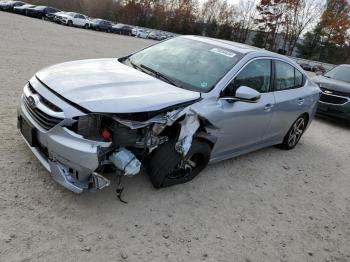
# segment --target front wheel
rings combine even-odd
[[[73,26],[73,22],[72,21],[68,21],[67,25],[69,26]]]
[[[85,24],[84,28],[87,29],[89,29],[89,25],[87,24]]]
[[[171,186],[184,183],[189,181],[196,177],[207,165],[210,159],[211,148],[208,143],[200,139],[193,139],[191,148],[185,157],[181,156],[175,149],[175,141],[169,141],[161,145],[152,155],[148,165],[148,172],[152,183],[155,188],[159,188]]]
[[[301,138],[306,128],[307,124],[307,120],[305,115],[301,115],[303,116],[298,117],[298,119],[294,122],[292,126],[289,130],[284,139],[282,144],[281,145],[282,148],[288,150],[292,149],[297,145]]]

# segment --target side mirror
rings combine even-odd
[[[250,102],[256,102],[259,98],[260,100],[261,95],[259,92],[249,87],[245,86],[240,86],[236,91],[235,98],[239,100]]]

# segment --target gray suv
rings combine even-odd
[[[316,84],[318,84],[322,91],[317,113],[329,116],[346,120],[350,121],[350,65],[344,65],[340,65],[334,68],[325,74],[317,76],[312,79]]]

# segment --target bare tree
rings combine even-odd
[[[285,8],[282,20],[283,28],[285,36],[285,45],[287,48],[287,54],[290,55],[292,54],[298,40],[303,33],[308,27],[316,22],[319,18],[325,7],[324,0],[285,0]]]
[[[234,13],[234,19],[237,20],[239,31],[238,41],[241,42],[245,42],[249,36],[250,32],[256,27],[255,22],[257,17],[257,13],[258,13],[255,5],[256,1],[254,0],[240,0],[240,1],[236,6],[235,4]]]

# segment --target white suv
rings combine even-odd
[[[87,29],[90,28],[90,21],[87,16],[78,13],[70,12],[64,12],[66,13],[61,13],[57,15],[56,15],[55,19],[56,21],[69,26],[74,26],[83,27]]]

